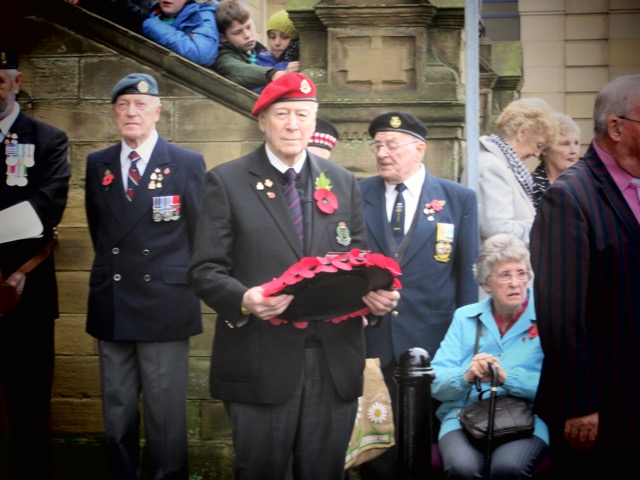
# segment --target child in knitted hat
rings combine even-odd
[[[299,72],[299,48],[298,31],[290,19],[286,10],[280,10],[272,15],[267,22],[268,51],[260,53],[255,64],[266,66],[270,66],[278,70],[290,72]]]

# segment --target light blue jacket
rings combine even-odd
[[[478,393],[474,384],[468,383],[463,377],[469,366],[474,353],[477,319],[479,314],[483,327],[478,351],[490,354],[498,358],[501,366],[508,374],[504,385],[498,387],[498,395],[508,394],[527,399],[532,405],[538,386],[543,356],[540,339],[537,335],[535,309],[532,290],[528,289],[529,303],[524,313],[502,339],[491,311],[491,298],[457,309],[452,322],[432,362],[435,378],[431,388],[433,397],[443,402],[435,413],[441,422],[439,439],[452,430],[463,428],[456,416],[460,410],[478,401]],[[549,444],[548,429],[544,422],[536,416],[534,435]],[[482,389],[486,390],[491,386],[488,382],[482,384]],[[487,392],[482,398],[489,398]]]
[[[172,25],[163,22],[157,8],[153,8],[149,18],[143,21],[142,28],[144,36],[188,59],[203,66],[208,67],[213,65],[217,57],[219,42],[219,35],[214,14],[218,3],[200,3],[194,2],[186,4],[176,17]]]

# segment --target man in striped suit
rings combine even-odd
[[[597,96],[594,111],[595,137],[583,160],[566,171],[544,194],[531,233],[532,260],[536,276],[534,284],[538,324],[545,357],[535,406],[539,414],[550,427],[553,467],[558,470],[553,478],[630,478],[638,473],[640,465],[640,411],[636,406],[640,391],[640,382],[636,377],[640,363],[640,357],[636,354],[640,319],[640,199],[635,180],[640,178],[640,75],[619,77],[604,87]]]

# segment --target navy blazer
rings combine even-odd
[[[535,408],[556,435],[562,435],[564,420],[599,412],[598,444],[620,445],[632,452],[638,450],[640,425],[637,402],[640,397],[640,383],[636,378],[639,364],[637,344],[640,332],[640,225],[605,166],[592,145],[584,158],[565,172],[543,195],[531,234],[532,261],[535,274],[534,284],[539,331],[545,355]]]
[[[42,237],[0,244],[0,270],[6,278],[50,243],[53,237],[53,229],[60,222],[66,205],[71,173],[71,167],[67,159],[68,140],[64,132],[54,127],[32,119],[21,112],[10,129],[11,133],[17,134],[19,143],[35,145],[34,166],[27,169],[28,179],[27,186],[7,186],[5,174],[0,180],[0,211],[24,201],[29,202],[42,222],[44,228]],[[27,278],[19,307],[12,315],[19,316],[33,320],[38,319],[50,320],[58,316],[58,302],[54,260],[52,253],[43,263],[27,274]],[[0,142],[0,156],[3,166],[5,159],[5,144]]]
[[[207,173],[202,212],[197,232],[190,278],[197,294],[218,313],[213,345],[210,382],[212,397],[224,400],[255,403],[280,403],[291,395],[302,373],[306,338],[315,335],[321,340],[333,381],[340,396],[346,400],[354,400],[362,393],[362,374],[365,362],[362,320],[358,317],[339,323],[311,322],[308,328],[300,329],[290,324],[275,326],[268,322],[251,317],[246,325],[234,327],[242,316],[240,308],[243,295],[250,288],[272,280],[304,256],[276,176],[281,175],[269,164],[264,145],[248,155],[216,167]],[[305,222],[311,221],[312,231],[308,249],[308,255],[322,256],[330,252],[347,252],[353,248],[367,249],[366,234],[359,193],[355,177],[343,167],[309,153],[307,159],[313,180],[323,172],[332,184],[332,190],[339,202],[338,210],[331,214],[322,213],[313,202],[302,199],[305,210]],[[352,236],[350,245],[341,245],[336,238],[340,221],[344,223]]]
[[[365,329],[367,357],[380,359],[383,366],[387,365],[394,357],[397,361],[400,355],[409,348],[418,347],[426,349],[432,359],[452,320],[454,311],[462,306],[478,301],[478,286],[474,279],[472,268],[477,256],[479,243],[477,203],[473,190],[451,181],[434,177],[427,172],[417,210],[418,219],[411,243],[400,262],[402,273],[399,279],[402,284],[401,296],[397,308],[385,316],[378,327]],[[360,181],[366,222],[372,251],[393,257],[394,252],[389,242],[389,231],[385,202],[385,184],[378,175]],[[435,257],[437,226],[440,222],[454,225],[454,239],[448,261],[438,261]],[[433,220],[429,220],[430,215],[424,213],[425,205],[435,199],[446,202],[442,210],[432,214]]]
[[[87,332],[99,339],[121,341],[167,341],[185,339],[202,331],[200,303],[188,284],[187,273],[200,207],[205,170],[204,158],[201,154],[170,144],[160,136],[131,203],[125,196],[120,163],[121,143],[89,155],[87,160],[85,198],[87,218],[95,255],[91,272],[87,327]],[[172,221],[154,221],[152,211],[153,197],[180,196],[180,218]],[[150,177],[154,172],[163,174],[162,188],[153,189]],[[108,172],[116,176],[111,184],[105,185],[104,180]]]

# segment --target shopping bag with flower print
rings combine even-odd
[[[395,444],[394,435],[394,427],[390,394],[385,383],[378,358],[368,358],[365,365],[363,394],[358,400],[358,411],[350,442],[346,453],[345,464],[345,469],[352,468],[377,457]]]

